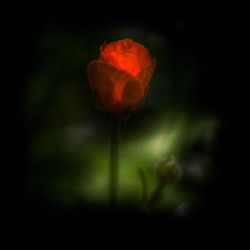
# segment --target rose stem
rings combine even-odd
[[[162,197],[162,193],[164,189],[164,186],[159,184],[156,187],[149,200],[148,203],[147,209],[150,211],[154,208],[161,199]]]
[[[113,115],[112,118],[111,130],[110,135],[110,166],[109,187],[109,202],[111,210],[114,210],[117,204],[118,193],[118,189],[119,161],[119,150],[120,124],[119,118],[115,115]]]

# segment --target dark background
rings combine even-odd
[[[11,122],[15,124],[16,169],[15,174],[19,188],[15,190],[13,195],[17,198],[16,210],[21,222],[39,225],[65,225],[65,223],[77,225],[83,224],[92,229],[97,225],[104,229],[106,224],[121,222],[125,225],[135,224],[139,227],[147,226],[170,225],[177,228],[186,225],[180,229],[192,227],[199,229],[210,226],[217,230],[231,225],[236,222],[240,222],[244,216],[244,208],[242,208],[242,200],[237,190],[238,185],[241,174],[242,165],[239,158],[240,146],[239,138],[244,134],[239,123],[242,119],[241,100],[238,95],[237,87],[228,67],[230,63],[229,58],[233,58],[233,51],[231,47],[232,36],[237,36],[237,26],[232,26],[232,14],[229,15],[226,6],[211,5],[207,6],[201,6],[177,3],[169,3],[164,6],[146,2],[142,5],[127,6],[128,4],[121,5],[93,4],[84,4],[77,6],[54,6],[50,8],[41,5],[33,6],[21,6],[14,9],[9,7],[7,17],[7,32],[12,49],[13,55],[11,59],[11,71],[15,79],[12,93],[16,100],[7,115]],[[157,214],[148,218],[133,212],[123,211],[116,217],[111,217],[104,211],[100,211],[96,208],[88,208],[76,207],[62,214],[60,208],[52,207],[40,201],[39,206],[26,200],[25,185],[27,170],[26,166],[28,154],[28,145],[30,137],[30,132],[25,125],[22,106],[27,80],[34,67],[37,58],[36,43],[38,35],[52,24],[64,29],[72,27],[76,29],[83,29],[88,34],[114,23],[120,24],[137,25],[141,22],[146,30],[158,32],[163,36],[167,37],[172,48],[180,53],[191,52],[199,63],[199,78],[202,84],[196,88],[196,105],[201,111],[213,113],[220,117],[221,125],[218,134],[218,140],[215,151],[215,160],[220,167],[216,176],[207,189],[201,191],[206,202],[198,208],[187,218],[180,220],[165,214]],[[233,13],[233,7],[229,11]]]

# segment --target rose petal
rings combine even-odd
[[[136,42],[134,42],[133,45],[132,49],[132,53],[134,53],[135,54],[137,58],[139,63],[140,69],[142,69],[151,61],[151,57],[147,49],[142,45]]]
[[[107,110],[114,112],[119,112],[134,106],[140,101],[144,94],[144,90],[142,86],[138,80],[134,77],[125,71],[116,68],[112,65],[105,63],[100,60],[95,60],[89,63],[87,70],[88,77],[92,88],[96,91],[99,101]]]
[[[137,77],[140,82],[144,87],[145,88],[147,88],[148,84],[151,79],[152,76],[155,69],[156,63],[156,59],[153,59],[150,63],[143,68]]]

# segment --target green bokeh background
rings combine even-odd
[[[29,131],[30,138],[28,148],[28,162],[25,191],[30,203],[37,201],[55,206],[71,208],[79,205],[91,207],[106,207],[108,195],[109,136],[110,122],[110,114],[99,111],[95,108],[87,78],[86,69],[88,62],[98,57],[99,46],[105,41],[112,41],[128,37],[146,46],[153,57],[157,58],[157,66],[144,102],[132,116],[129,120],[122,123],[121,130],[120,163],[120,183],[119,206],[123,208],[130,207],[138,209],[142,190],[140,176],[137,169],[143,170],[147,179],[149,192],[153,191],[156,185],[155,168],[158,161],[167,156],[171,155],[175,156],[181,166],[183,174],[180,181],[165,190],[164,198],[158,209],[162,211],[169,211],[179,215],[184,215],[204,201],[199,191],[211,181],[216,174],[216,165],[213,161],[213,151],[216,140],[216,132],[220,123],[216,116],[203,110],[199,105],[198,97],[202,82],[199,77],[201,73],[199,62],[191,52],[175,50],[167,38],[155,32],[129,26],[105,26],[101,29],[91,28],[82,33],[79,27],[64,29],[52,25],[38,35],[35,45],[36,59],[32,72],[29,76],[25,93],[24,104],[25,123]]]

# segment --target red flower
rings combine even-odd
[[[88,77],[91,87],[95,92],[98,101],[102,107],[111,112],[115,112],[119,113],[130,109],[134,110],[140,101],[142,101],[151,78],[156,64],[156,60],[151,58],[147,49],[142,45],[130,39],[125,39],[105,44],[100,47],[100,53],[99,60],[93,60],[88,65],[87,71]]]

